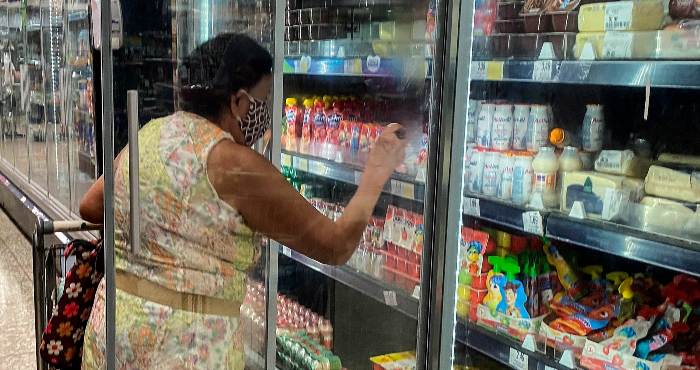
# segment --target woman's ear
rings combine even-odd
[[[250,102],[243,90],[239,90],[239,91],[231,96],[231,110],[234,116],[241,119],[245,116],[248,110]]]

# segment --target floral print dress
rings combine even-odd
[[[172,290],[228,300],[241,303],[246,295],[246,275],[259,259],[260,238],[248,228],[237,211],[219,198],[209,181],[206,170],[208,155],[217,143],[233,138],[213,124],[194,114],[181,112],[149,122],[139,132],[140,169],[141,251],[135,254],[129,253],[129,153],[124,151],[115,164],[115,239],[117,268]],[[238,370],[244,368],[242,339],[238,317],[215,316],[171,308],[116,290],[116,355],[117,369],[225,369]],[[105,369],[105,281],[99,287],[85,335],[82,369]]]

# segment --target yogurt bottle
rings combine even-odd
[[[480,193],[482,190],[482,184],[484,168],[484,165],[486,157],[486,148],[476,147],[472,152],[470,160],[470,166],[468,186],[468,191],[475,193]]]
[[[474,152],[475,146],[474,144],[468,144],[467,147],[465,157],[463,173],[463,179],[465,188],[468,188],[469,180],[469,175],[471,167],[472,166],[470,166],[472,153]]]
[[[499,175],[497,189],[497,194],[498,198],[505,199],[507,200],[511,198],[513,181],[513,175],[515,160],[515,158],[512,152],[508,152],[504,153],[501,153],[500,157],[499,166]]]
[[[556,192],[556,180],[559,167],[559,162],[552,147],[541,147],[537,155],[531,164],[534,172],[533,193],[541,193],[544,206],[549,207],[555,207],[558,203],[558,198]]]
[[[468,104],[467,116],[466,129],[466,142],[471,143],[475,141],[476,135],[476,129],[477,121],[479,117],[479,113],[481,108],[481,101],[469,99]]]
[[[604,138],[605,126],[603,111],[603,106],[591,104],[587,106],[587,110],[583,120],[582,133],[582,149],[585,151],[597,152],[602,150]]]
[[[483,172],[483,180],[482,191],[484,195],[492,196],[496,196],[497,192],[498,178],[499,167],[500,157],[500,152],[495,150],[489,150],[486,152]]]
[[[513,133],[513,120],[512,105],[506,104],[498,104],[496,107],[491,128],[491,148],[499,150],[507,150],[511,148]]]
[[[482,103],[481,108],[479,112],[477,123],[476,144],[481,147],[486,148],[491,148],[491,127],[496,107],[494,103]]]
[[[513,138],[512,149],[517,150],[523,150],[527,149],[527,129],[528,121],[530,113],[530,106],[526,104],[517,104],[514,106],[513,119],[513,128],[514,134]]]
[[[582,161],[577,148],[570,146],[565,146],[563,151],[558,160],[559,162],[558,176],[557,179],[558,181],[557,188],[561,189],[561,186],[567,173],[576,171],[580,171],[582,168]]]
[[[514,156],[513,175],[513,179],[511,195],[513,201],[519,203],[525,203],[529,201],[531,195],[533,183],[533,170],[532,166],[533,158],[531,154],[527,152],[519,152]]]
[[[537,153],[539,149],[549,143],[549,131],[550,119],[547,110],[547,106],[541,105],[532,105],[528,122],[528,131],[527,150],[533,152]]]
[[[588,151],[579,151],[579,155],[581,159],[582,163],[582,170],[587,171],[593,170],[594,168],[594,161],[592,153]]]

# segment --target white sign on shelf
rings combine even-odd
[[[487,80],[488,74],[488,62],[484,61],[478,61],[472,63],[472,79],[475,80]]]
[[[606,31],[616,30],[621,31],[628,30],[631,26],[632,16],[634,4],[632,1],[618,1],[620,2],[609,3],[605,5],[604,27]]]
[[[395,291],[387,291],[383,291],[383,292],[385,303],[385,304],[389,306],[394,307],[398,305]]]
[[[527,355],[513,348],[510,348],[509,363],[514,369],[519,370],[528,370],[528,361],[529,359]]]
[[[479,199],[477,198],[465,197],[464,200],[464,213],[471,216],[480,217],[480,208]]]
[[[538,235],[544,235],[543,219],[541,213],[538,211],[529,211],[527,212],[523,212],[522,216],[523,222],[523,227],[526,232]]]
[[[300,158],[299,162],[299,166],[298,168],[303,171],[308,172],[308,160],[304,158]]]
[[[533,72],[532,79],[534,81],[551,81],[553,77],[552,78],[554,67],[554,62],[551,60],[539,60],[534,62]]]

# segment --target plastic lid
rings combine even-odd
[[[498,246],[498,247],[507,248],[507,249],[511,247],[511,235],[508,233],[501,231],[497,231],[496,234],[496,242]]]
[[[631,299],[634,297],[634,293],[631,288],[632,282],[633,284],[633,277],[629,277],[623,281],[620,285],[618,289],[618,291],[622,294],[623,298],[627,299]]]
[[[501,273],[502,270],[501,267],[505,262],[505,261],[502,257],[492,255],[487,258],[488,262],[492,265],[493,265],[493,272],[496,273]]]
[[[597,280],[601,278],[600,277],[603,271],[603,267],[599,265],[591,265],[584,267],[583,270],[585,273],[590,275],[593,280]]]
[[[511,281],[516,279],[515,278],[515,274],[519,273],[521,270],[517,263],[511,263],[507,262],[503,264],[502,269],[506,274],[507,280]]]
[[[313,105],[314,104],[312,99],[308,99],[308,98],[304,100],[304,103],[303,101],[304,106],[308,107],[312,107]]]
[[[557,145],[561,143],[565,140],[565,133],[564,129],[556,128],[551,131],[550,136],[550,140],[553,144]]]
[[[297,103],[296,99],[294,98],[287,98],[286,101],[286,105],[296,105]]]
[[[326,105],[322,102],[320,101],[316,101],[318,102],[315,102],[314,107],[317,108],[324,108],[325,106]]]
[[[626,279],[629,277],[629,273],[622,271],[614,271],[616,272],[611,272],[606,274],[606,279],[611,280],[614,286],[617,287]]]

